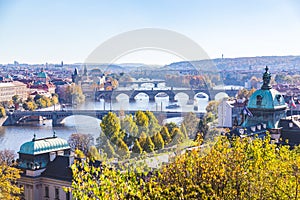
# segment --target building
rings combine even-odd
[[[8,101],[12,100],[12,98],[14,95],[18,95],[20,99],[27,99],[28,95],[29,95],[29,91],[26,84],[23,83],[18,81],[13,81],[11,82],[1,82],[0,85],[0,102]]]
[[[254,136],[263,137],[266,135],[266,131],[270,132],[272,138],[277,140],[279,139],[282,128],[279,123],[281,119],[286,117],[287,106],[285,102],[284,98],[277,90],[273,89],[270,83],[271,77],[267,66],[263,75],[263,84],[260,89],[255,91],[251,96],[248,102],[247,107],[245,114],[246,118],[242,125],[236,128],[231,131],[231,135],[236,135],[241,137],[250,136]]]
[[[71,149],[66,140],[56,137],[54,133],[53,137],[50,137],[38,139],[34,136],[32,140],[21,145],[19,152],[18,167],[22,170],[21,177],[18,182],[19,186],[24,188],[24,192],[23,199],[28,200],[68,200],[72,199],[71,194],[63,191],[63,187],[67,187],[71,186],[72,176],[72,171],[70,167],[74,163],[74,158],[71,154]]]

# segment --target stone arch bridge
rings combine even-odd
[[[237,89],[224,90],[220,89],[216,90],[210,89],[212,90],[206,89],[200,90],[184,89],[149,89],[139,89],[137,90],[123,90],[103,91],[96,91],[95,94],[95,100],[103,99],[108,100],[116,100],[117,96],[121,94],[125,94],[129,97],[129,101],[135,101],[135,98],[138,94],[143,93],[148,95],[149,97],[149,101],[155,101],[155,96],[159,94],[160,93],[164,93],[169,96],[169,101],[174,101],[177,94],[182,93],[186,94],[189,98],[189,100],[194,100],[194,96],[199,93],[204,93],[208,95],[209,99],[210,100],[214,100],[217,94],[222,93],[222,92],[227,94],[228,96],[233,97],[238,93]]]
[[[11,113],[9,113],[7,118],[6,120],[3,124],[3,126],[11,126],[20,124],[21,121],[29,117],[29,116],[42,117],[45,119],[52,120],[52,126],[60,126],[63,124],[63,120],[67,117],[75,115],[81,115],[93,117],[99,119],[101,119],[110,112],[114,112],[118,115],[120,114],[120,110],[68,110],[66,111],[19,111]],[[180,117],[184,116],[187,112],[175,112],[169,111],[165,112],[157,111],[151,111],[155,116],[164,115],[166,119],[167,118],[174,117]],[[121,111],[125,114],[130,114],[134,115],[137,110],[132,110],[128,111]],[[196,114],[199,118],[203,116],[204,113],[196,113]]]

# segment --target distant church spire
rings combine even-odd
[[[271,77],[271,73],[268,72],[269,69],[267,65],[265,68],[265,73],[263,75],[263,84],[261,88],[263,90],[268,90],[272,88],[271,83],[270,85]]]

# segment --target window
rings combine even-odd
[[[45,186],[45,197],[49,197],[49,187],[47,186]]]
[[[256,103],[259,107],[261,105],[262,101],[262,96],[261,95],[257,95],[256,99]]]
[[[55,200],[59,200],[59,188],[55,188]]]

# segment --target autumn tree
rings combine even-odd
[[[88,162],[76,162],[72,167],[73,174],[72,187],[72,194],[74,199],[299,199],[300,161],[300,150],[298,146],[292,149],[288,146],[279,146],[270,142],[270,138],[268,135],[264,140],[257,138],[252,139],[248,138],[234,138],[218,137],[213,145],[209,146],[200,147],[181,154],[175,157],[173,161],[150,173],[146,171],[139,171],[143,168],[135,166],[120,170],[114,170],[108,165],[104,165],[98,168],[88,165]]]
[[[153,137],[153,138],[152,140],[154,145],[156,149],[163,149],[164,147],[164,141],[162,135],[161,136],[160,132],[157,132]]]
[[[116,138],[120,138],[120,134],[121,124],[119,119],[115,113],[111,112],[110,112],[105,116],[104,116],[100,124],[102,132],[110,139],[114,137]]]
[[[4,108],[5,107],[0,107],[0,118],[5,117],[6,117],[6,112]]]
[[[23,191],[23,189],[18,186],[17,182],[20,177],[20,173],[21,171],[14,166],[14,153],[11,151],[7,150],[4,150],[0,151],[0,199],[11,200],[16,200],[20,199],[20,196]]]
[[[118,138],[116,142],[116,151],[115,151],[117,155],[119,155],[120,158],[123,159],[129,158],[130,154],[128,147],[122,139]]]
[[[142,154],[143,150],[143,149],[140,144],[138,139],[136,139],[132,148],[132,153],[139,154],[137,155]]]
[[[98,150],[95,146],[90,146],[89,150],[88,151],[87,156],[92,160],[101,160],[101,157]]]
[[[149,129],[149,119],[147,115],[142,111],[137,111],[135,114],[135,121],[139,129],[140,134],[142,132],[148,133]]]
[[[167,126],[164,126],[162,127],[160,132],[165,144],[169,143],[171,141],[171,137]]]
[[[73,83],[73,84],[67,86],[65,93],[65,97],[66,97],[65,101],[69,103],[81,104],[81,103],[85,101],[85,97],[83,93],[82,94],[82,90],[81,87]]]
[[[113,158],[115,155],[116,154],[114,148],[111,143],[110,140],[106,139],[102,146],[101,145],[101,150],[104,151],[102,152],[106,154],[107,158]]]
[[[153,142],[152,141],[151,137],[149,136],[147,136],[146,139],[146,141],[143,146],[143,150],[146,152],[150,153],[154,151],[155,146]]]

